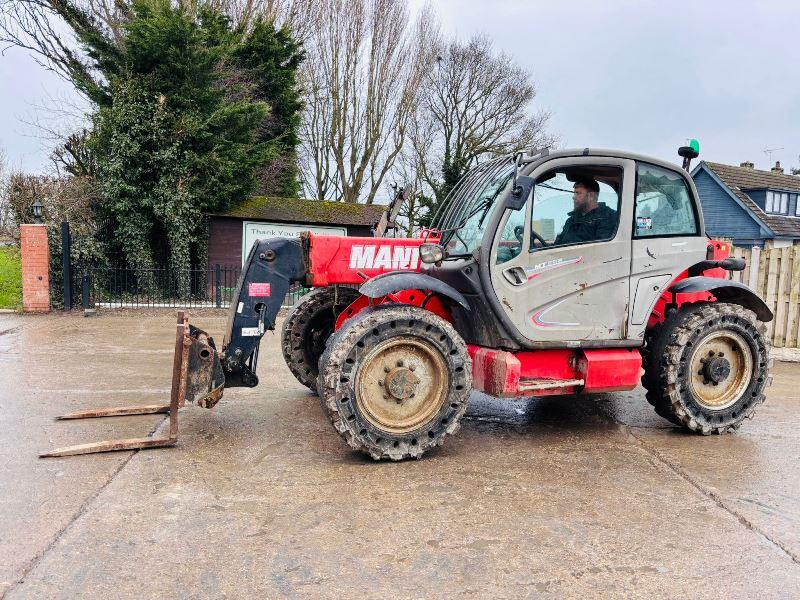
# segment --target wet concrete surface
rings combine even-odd
[[[738,434],[707,438],[683,434],[653,414],[641,391],[592,397],[507,401],[474,394],[460,434],[421,460],[396,464],[375,463],[351,452],[336,435],[314,397],[295,381],[280,358],[279,336],[268,334],[262,344],[259,388],[230,390],[214,410],[189,407],[180,412],[181,438],[177,448],[42,460],[35,455],[46,448],[112,437],[135,437],[152,431],[164,421],[160,416],[65,422],[51,420],[58,413],[97,406],[158,402],[168,396],[175,319],[173,313],[105,313],[97,317],[0,315],[0,503],[0,594],[10,598],[275,597],[449,597],[456,594],[479,597],[648,596],[797,597],[800,593],[800,402],[798,365],[777,362],[768,401]],[[222,313],[208,311],[192,319],[221,340]]]

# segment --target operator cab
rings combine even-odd
[[[635,154],[596,150],[577,150],[524,156],[518,169],[510,155],[484,164],[460,181],[435,224],[440,231],[447,258],[428,272],[464,293],[475,314],[464,319],[461,333],[469,343],[512,348],[634,346],[641,345],[646,322],[657,299],[675,277],[691,265],[704,259],[707,246],[694,184],[686,172],[668,163]],[[525,197],[512,193],[515,186]]]

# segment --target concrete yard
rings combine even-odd
[[[641,390],[597,397],[502,401],[475,394],[459,434],[421,460],[395,464],[375,463],[350,451],[334,431],[315,398],[292,377],[280,355],[279,334],[268,334],[262,344],[259,388],[230,390],[214,410],[186,407],[180,414],[181,436],[177,448],[50,459],[37,459],[39,450],[112,437],[137,437],[163,425],[162,415],[59,423],[52,418],[62,412],[99,406],[157,402],[168,397],[174,327],[174,312],[106,312],[94,317],[0,315],[0,594],[9,598],[472,597],[676,597],[779,598],[800,596],[800,366],[777,362],[767,402],[737,435],[702,437],[680,433],[651,412]],[[206,310],[192,318],[221,341],[224,312]]]

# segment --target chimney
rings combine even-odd
[[[779,161],[776,161],[775,167],[771,168],[771,172],[776,173],[783,174],[784,170],[781,166]]]
[[[740,167],[752,169],[754,169],[754,163],[749,161],[745,161],[745,162],[740,163]]]

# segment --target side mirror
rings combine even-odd
[[[534,184],[534,178],[523,176],[516,177],[516,179],[511,191],[507,196],[505,200],[505,207],[514,210],[519,210],[524,207],[525,203],[533,188]]]

